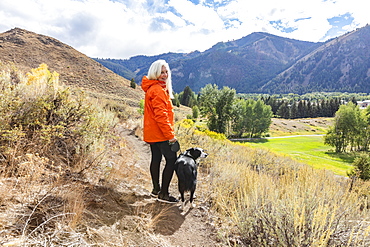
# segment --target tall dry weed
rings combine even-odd
[[[76,183],[75,184],[71,184],[68,189],[64,191],[60,194],[61,198],[63,198],[65,202],[63,204],[64,208],[63,210],[67,217],[66,216],[67,225],[72,229],[76,229],[77,226],[81,221],[83,217],[84,212],[86,208],[84,197],[84,186]]]

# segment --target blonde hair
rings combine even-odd
[[[148,79],[152,80],[156,80],[160,77],[162,69],[162,65],[163,67],[164,65],[167,70],[168,76],[165,82],[166,82],[166,86],[169,93],[171,99],[173,99],[174,98],[172,86],[171,73],[168,63],[164,60],[160,59],[152,63],[148,71]]]

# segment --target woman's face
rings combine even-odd
[[[165,66],[162,66],[161,73],[158,79],[158,80],[162,81],[166,81],[168,77],[168,72]]]

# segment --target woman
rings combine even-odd
[[[164,60],[157,60],[149,67],[148,75],[143,77],[141,86],[145,93],[144,118],[144,141],[150,144],[151,154],[150,170],[153,186],[152,195],[158,195],[158,198],[167,202],[178,202],[178,200],[169,194],[169,186],[175,169],[174,165],[177,158],[177,152],[171,150],[171,146],[177,142],[174,131],[174,114],[171,99],[173,96],[170,67]],[[160,165],[163,156],[165,157],[166,163],[162,175],[162,187],[159,183]]]

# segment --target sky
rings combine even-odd
[[[202,52],[219,42],[225,42],[242,38],[254,32],[265,32],[280,36],[299,40],[315,42],[322,42],[362,27],[370,23],[369,4],[368,0],[0,0],[0,33],[4,32],[16,27],[55,38],[90,57],[124,59],[139,55],[151,56],[170,52],[187,53],[198,50]]]

